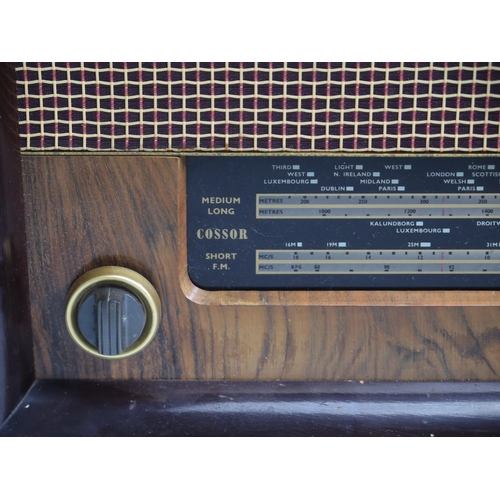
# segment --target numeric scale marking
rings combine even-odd
[[[327,250],[256,250],[256,274],[263,274],[411,274],[415,273],[428,274],[440,274],[444,273],[467,274],[476,274],[481,273],[500,274],[500,251],[469,250],[386,250]]]
[[[256,219],[323,219],[368,218],[444,218],[448,217],[469,218],[500,218],[500,198],[495,194],[382,194],[336,194],[330,195],[296,194],[287,195],[281,194],[256,194]]]
[[[401,219],[418,218],[422,219],[437,218],[500,218],[500,200],[496,194],[451,194],[447,193],[419,194],[365,194],[257,194],[257,219],[344,219],[349,218],[378,219],[397,218]],[[440,274],[444,273],[465,274],[500,274],[500,259],[492,251],[474,250],[384,250],[302,250],[296,251],[256,250],[256,274]],[[420,247],[431,246],[426,243]]]

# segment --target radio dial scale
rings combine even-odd
[[[194,284],[207,290],[296,289],[498,289],[500,285],[500,162],[495,156],[444,156],[270,157],[266,156],[232,157],[189,157],[187,167],[187,191],[188,273]]]

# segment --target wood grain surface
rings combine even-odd
[[[0,424],[17,405],[33,382],[34,376],[34,366],[29,308],[28,278],[26,273],[27,261],[24,214],[21,157],[19,147],[19,135],[17,119],[17,100],[15,71],[12,63],[0,63]]]
[[[31,305],[37,378],[98,379],[312,380],[498,380],[500,373],[500,307],[478,305],[484,303],[469,293],[468,306],[379,306],[365,294],[364,305],[326,305],[313,295],[308,296],[309,305],[298,306],[288,297],[275,293],[272,302],[264,294],[254,293],[254,303],[274,305],[241,305],[245,299],[213,300],[211,304],[198,304],[186,297],[185,264],[182,215],[183,167],[181,160],[173,157],[126,155],[86,155],[24,156],[24,169]],[[105,361],[85,353],[70,339],[64,324],[64,310],[67,292],[75,279],[88,270],[103,265],[121,265],[140,272],[154,284],[163,302],[162,324],[154,341],[140,354],[123,360]],[[491,305],[498,299],[497,292],[490,292]],[[443,304],[437,293],[430,303]]]

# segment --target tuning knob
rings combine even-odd
[[[153,338],[158,328],[161,314],[161,306],[158,294],[149,281],[134,271],[118,266],[108,266],[95,269],[84,274],[74,283],[69,292],[66,308],[66,322],[68,330],[74,341],[82,348],[93,355],[107,359],[118,359],[133,355],[145,348]]]

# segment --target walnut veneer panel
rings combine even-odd
[[[184,240],[182,231],[179,239],[178,202],[178,188],[183,176],[181,160],[160,156],[24,156],[24,169],[32,316],[37,378],[125,379],[222,379],[343,380],[498,380],[500,372],[500,307],[389,307],[367,306],[289,306],[199,305],[186,298],[180,285],[178,254]],[[108,361],[95,358],[79,349],[66,332],[63,315],[67,291],[75,279],[88,270],[101,265],[122,265],[142,273],[157,289],[163,302],[162,325],[154,341],[140,354],[124,360]]]

